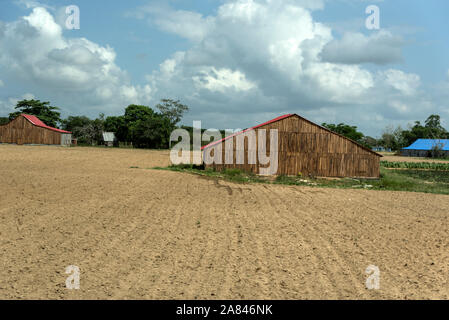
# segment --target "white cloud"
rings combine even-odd
[[[400,37],[394,36],[388,31],[384,30],[381,30],[368,36],[366,36],[361,33],[345,33],[341,39],[335,39],[327,44],[323,49],[322,56],[323,60],[330,62],[337,63],[351,64],[372,63],[381,65],[385,64],[398,62],[402,60],[402,47],[405,43]]]
[[[4,82],[0,79],[0,87],[3,87],[4,86]]]
[[[414,95],[420,85],[420,77],[415,74],[407,74],[400,70],[389,69],[380,73],[382,80],[387,84],[403,94],[407,96]]]
[[[34,99],[36,99],[34,95],[30,93],[26,93],[20,97],[11,97],[6,100],[0,100],[0,115],[3,116],[8,116],[10,112],[11,113],[17,111],[15,108],[17,104],[18,101],[25,99],[29,100]]]
[[[25,93],[22,97],[22,99],[30,100],[35,99],[35,96],[31,93]]]
[[[219,70],[213,67],[209,67],[211,68],[207,68],[203,71],[201,76],[194,76],[193,79],[197,88],[204,88],[209,90],[213,92],[219,92],[224,93],[228,89],[232,89],[236,91],[247,91],[252,89],[256,87],[254,83],[252,83],[246,79],[245,75],[239,71],[233,71],[229,69],[223,68]]]
[[[114,49],[108,46],[104,47],[85,38],[64,38],[61,25],[56,23],[54,18],[44,7],[35,7],[30,14],[14,22],[4,23],[0,31],[0,64],[13,77],[18,77],[21,82],[47,90],[51,88],[53,95],[61,96],[73,106],[96,109],[103,112],[116,111],[131,103],[144,103],[151,99],[151,89],[148,85],[140,86],[134,86],[130,83],[128,73],[120,68],[115,64],[116,54]]]
[[[0,99],[0,116],[4,117],[9,115],[9,113],[13,112],[13,106],[11,109],[11,107],[13,104],[9,101],[5,101]]]
[[[405,113],[409,111],[409,110],[408,106],[404,103],[399,101],[391,101],[390,103],[389,101],[389,106],[390,106],[396,110],[397,112],[401,113]]]
[[[194,12],[179,10],[181,11],[167,10],[162,10],[158,7],[149,6],[145,8],[147,12],[153,14],[156,18],[150,22],[157,24],[156,25],[160,28],[165,31],[178,34],[181,36],[194,41],[201,41],[204,37],[213,22],[209,19],[204,19],[201,14]]]
[[[29,9],[38,7],[42,7],[47,9],[54,10],[54,7],[47,5],[37,1],[31,0],[15,0],[14,3],[19,6]]]
[[[314,63],[306,72],[317,85],[315,94],[326,95],[329,101],[344,103],[351,99],[360,97],[370,89],[374,84],[372,75],[367,71],[362,69],[357,66],[352,66],[336,65],[328,63]]]
[[[209,126],[245,126],[250,121],[259,122],[283,113],[295,112],[310,116],[317,121],[329,121],[333,114],[336,120],[373,128],[390,118],[398,119],[414,112],[425,99],[419,96],[420,76],[397,70],[374,71],[363,67],[361,63],[371,62],[378,65],[401,60],[403,40],[388,31],[380,31],[367,36],[355,33],[344,35],[341,40],[335,40],[329,27],[314,20],[309,10],[292,1],[267,1],[236,0],[224,2],[213,15],[208,16],[160,7],[142,12],[141,18],[157,21],[160,17],[171,16],[179,19],[169,19],[163,23],[155,23],[162,30],[190,40],[191,46],[183,52],[177,52],[160,64],[159,70],[154,71],[146,77],[156,97],[173,96],[180,97],[194,108],[185,120],[202,119]],[[190,28],[194,19],[195,28]]]
[[[146,6],[133,13],[134,18],[145,19],[161,30],[186,39],[187,49],[172,54],[160,63],[159,68],[148,73],[144,84],[133,86],[126,71],[117,66],[115,49],[103,46],[84,38],[65,38],[59,10],[54,10],[55,19],[45,8],[37,7],[26,17],[17,21],[0,24],[0,65],[3,77],[22,83],[26,91],[31,91],[59,106],[81,113],[88,109],[110,113],[123,112],[123,107],[130,103],[149,104],[160,98],[180,99],[192,108],[184,121],[202,120],[205,126],[225,127],[243,127],[286,113],[297,112],[315,121],[340,121],[367,128],[369,133],[385,127],[385,122],[392,120],[411,121],[424,118],[436,109],[434,103],[425,90],[421,90],[421,80],[418,75],[395,69],[379,70],[379,65],[401,61],[403,40],[389,31],[372,32],[369,36],[357,33],[347,33],[340,39],[335,39],[331,28],[314,20],[310,10],[323,9],[323,1],[263,0],[230,0],[222,3],[210,16],[186,10],[175,10],[167,6]],[[363,66],[372,62],[374,66]],[[7,106],[2,102],[2,110]]]
[[[275,1],[260,2],[245,0],[224,3],[219,9],[216,16],[201,17],[181,11],[174,15],[171,8],[166,15],[186,18],[176,19],[176,28],[160,26],[162,30],[172,32],[193,42],[192,48],[183,53],[178,53],[176,58],[167,59],[161,66],[160,70],[149,76],[158,89],[163,91],[163,81],[167,76],[167,68],[170,74],[177,74],[175,81],[179,82],[179,87],[188,90],[197,90],[208,89],[211,93],[225,94],[225,88],[243,92],[257,88],[260,95],[290,95],[311,100],[326,98],[330,101],[342,103],[356,98],[372,87],[373,81],[370,73],[356,66],[347,66],[321,62],[319,54],[325,45],[332,40],[331,30],[322,24],[314,22],[310,12],[290,1],[282,3]],[[193,16],[198,17],[201,36],[194,37],[184,32],[189,28]],[[171,90],[176,84],[171,81]],[[152,11],[147,10],[153,20]]]

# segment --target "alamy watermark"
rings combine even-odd
[[[80,10],[78,6],[74,5],[69,5],[71,6],[67,6],[65,12],[68,17],[66,18],[65,25],[68,30],[75,30],[73,29],[79,30],[80,28]]]
[[[365,13],[369,15],[366,19],[365,24],[366,28],[369,30],[379,30],[380,28],[380,10],[378,6],[374,5],[370,5],[365,9]]]
[[[74,290],[72,289],[79,290],[80,288],[80,270],[79,266],[71,265],[66,268],[65,273],[69,275],[66,280],[66,288],[70,290]]]
[[[377,266],[373,265],[369,265],[366,269],[365,272],[368,276],[366,280],[366,288],[370,290],[379,290],[380,288],[380,270]]]
[[[259,164],[259,173],[263,175],[272,175],[276,174],[278,167],[278,129],[269,129],[269,137],[267,137],[267,129],[260,129],[256,130],[252,129],[242,131],[238,130],[226,129],[224,140],[219,130],[215,129],[206,129],[202,135],[201,121],[193,121],[193,144],[189,132],[184,129],[177,129],[172,132],[170,138],[170,144],[173,142],[179,142],[171,148],[170,159],[173,164],[199,164],[203,163],[207,165],[218,164],[216,165],[227,164],[250,164],[254,165]],[[201,151],[201,141],[210,141],[214,139]],[[193,145],[193,154],[191,151]]]

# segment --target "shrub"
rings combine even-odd
[[[414,169],[423,169],[441,171],[449,171],[449,163],[424,162],[397,162],[381,161],[380,166],[386,168],[393,168]]]
[[[233,177],[234,176],[238,176],[242,175],[242,171],[239,169],[225,169],[224,172],[225,175]]]

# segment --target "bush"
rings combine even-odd
[[[449,163],[424,162],[397,162],[381,161],[380,166],[386,168],[393,168],[414,169],[423,169],[441,171],[449,171]]]
[[[223,173],[228,176],[233,177],[242,175],[242,171],[239,169],[225,169]]]

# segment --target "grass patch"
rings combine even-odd
[[[259,183],[291,185],[332,188],[381,190],[418,192],[442,194],[449,194],[449,171],[435,170],[431,170],[393,169],[381,168],[381,175],[380,179],[365,179],[343,178],[338,179],[314,178],[309,178],[305,179],[300,176],[288,176],[282,175],[275,177],[266,177],[244,172],[237,169],[227,169],[223,171],[216,171],[210,168],[205,170],[201,166],[187,165],[172,165],[168,167],[158,167],[153,169],[176,171],[179,172],[186,172],[239,183]]]
[[[394,172],[398,175],[406,176],[415,179],[419,180],[423,180],[427,182],[449,184],[449,171],[442,171],[420,170],[397,170]]]
[[[380,161],[380,166],[384,168],[391,168],[412,169],[434,170],[437,171],[449,171],[449,163],[424,162],[400,162]]]
[[[161,170],[167,170],[179,172],[186,172],[200,175],[210,177],[223,179],[234,182],[241,183],[250,183],[265,182],[266,178],[250,173],[244,172],[238,169],[226,169],[223,171],[216,171],[211,168],[204,169],[204,167],[190,164],[182,164],[180,165],[171,165],[167,167],[156,167],[152,169]]]

